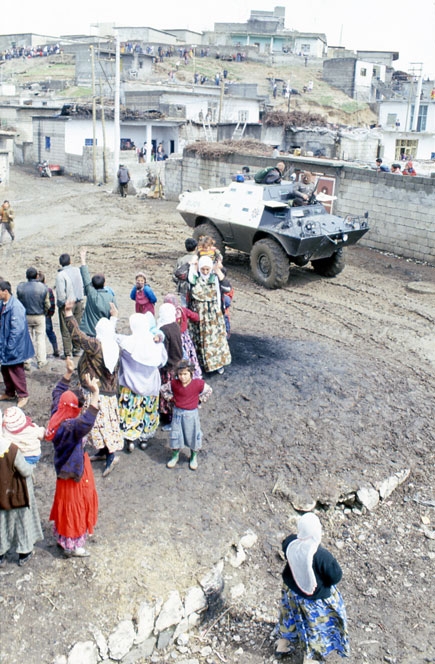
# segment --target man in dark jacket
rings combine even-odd
[[[24,307],[26,312],[27,324],[34,342],[38,368],[42,368],[47,364],[46,343],[45,316],[50,307],[49,295],[47,286],[37,279],[37,270],[33,267],[29,267],[26,272],[27,281],[19,283],[17,287],[17,297]]]
[[[0,301],[2,305],[0,320],[0,355],[1,371],[5,387],[5,393],[0,396],[0,402],[14,400],[18,397],[17,407],[24,408],[28,401],[28,393],[24,368],[24,362],[34,356],[34,351],[27,325],[25,307],[11,294],[11,284],[7,281],[0,281]]]

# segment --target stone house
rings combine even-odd
[[[293,39],[293,52],[300,55],[318,58],[326,57],[327,52],[327,42],[326,35],[315,33],[309,33],[295,32]]]
[[[91,46],[94,50],[95,80],[97,92],[100,93],[100,85],[102,94],[113,97],[114,93],[116,50],[114,41],[92,39],[70,43],[64,46],[64,52],[75,56],[75,82],[76,86],[92,87],[92,65]],[[121,63],[121,80],[146,80],[152,73],[153,55],[132,50],[131,52],[124,52],[120,53]]]
[[[329,84],[341,90],[354,100],[364,102],[373,102],[380,98],[386,81],[387,69],[386,64],[376,64],[370,61],[360,59],[355,56],[350,57],[325,59],[323,63],[323,79]]]

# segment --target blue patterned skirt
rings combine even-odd
[[[313,600],[302,598],[284,585],[282,591],[282,602],[280,610],[279,623],[275,630],[275,635],[280,638],[287,639],[296,646],[300,646],[309,659],[316,659],[326,656],[335,650],[343,657],[348,657],[350,652],[348,635],[346,611],[342,596],[335,586],[331,586],[331,595],[326,599]]]

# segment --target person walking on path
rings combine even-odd
[[[28,329],[25,308],[17,298],[12,295],[10,281],[0,281],[0,300],[3,304],[0,317],[0,357],[1,371],[5,387],[5,393],[0,395],[0,401],[12,401],[18,398],[17,407],[25,408],[29,398],[24,367],[24,362],[34,356],[34,350]]]
[[[342,579],[342,569],[331,553],[320,545],[322,533],[320,520],[314,513],[306,513],[298,521],[297,534],[291,535],[284,540],[282,546],[287,562],[282,575],[284,581],[279,621],[274,633],[278,638],[275,655],[280,658],[290,655],[295,648],[303,651],[308,660],[324,661],[325,656],[336,650],[341,657],[349,657],[349,647],[346,612],[342,596],[335,586]]]
[[[103,274],[96,274],[91,279],[88,267],[86,263],[87,248],[85,247],[80,250],[81,264],[80,271],[86,296],[86,303],[79,327],[82,332],[89,336],[96,337],[95,326],[101,318],[105,318],[110,319],[110,304],[113,302],[116,308],[116,300],[113,291],[105,286],[105,278]]]
[[[90,555],[84,547],[88,534],[92,534],[97,521],[98,501],[93,472],[88,455],[84,450],[85,443],[84,439],[93,427],[98,414],[99,387],[97,379],[86,375],[86,385],[91,394],[87,410],[81,411],[82,400],[70,388],[70,380],[74,370],[73,358],[67,358],[65,375],[57,383],[52,394],[53,401],[50,420],[47,426],[45,439],[53,442],[54,452],[54,464],[57,477],[55,494],[49,520],[54,521],[54,534],[58,544],[66,556],[86,557]]]
[[[26,462],[19,448],[11,441],[0,435],[0,568],[6,565],[6,553],[14,548],[18,555],[18,565],[23,566],[29,561],[33,554],[34,543],[43,539],[43,534],[35,498],[32,478],[33,466]],[[0,431],[1,429],[1,412],[0,414]]]
[[[50,306],[45,316],[45,328],[46,334],[52,346],[53,350],[53,356],[58,357],[60,356],[56,334],[53,327],[53,318],[55,311],[55,297],[52,289],[47,286]],[[37,276],[38,280],[45,284],[45,274],[39,270]]]
[[[0,245],[3,244],[6,233],[10,235],[12,242],[15,238],[15,215],[13,210],[10,206],[9,200],[5,200],[0,208],[0,220],[1,224]]]
[[[128,184],[130,180],[130,174],[128,169],[122,164],[120,164],[117,174],[118,181],[119,185],[119,189],[121,197],[127,197],[128,189]]]
[[[47,286],[40,281],[37,277],[38,273],[35,267],[29,267],[26,272],[26,282],[20,282],[17,287],[17,297],[25,308],[27,323],[34,345],[38,369],[44,367],[47,363],[46,343],[45,339],[46,333],[46,315],[50,308],[50,300]]]
[[[161,391],[163,397],[169,401],[173,401],[174,405],[172,419],[172,426],[170,436],[170,446],[172,450],[172,456],[166,466],[171,469],[178,463],[180,450],[184,447],[191,448],[189,466],[191,470],[196,470],[198,466],[197,455],[202,446],[202,434],[198,409],[200,402],[205,403],[212,393],[212,389],[204,380],[193,378],[194,367],[187,360],[183,360],[177,365],[174,379],[162,386]]]
[[[99,380],[99,412],[92,430],[88,433],[87,441],[98,451],[91,457],[91,461],[106,461],[102,477],[108,476],[119,461],[119,457],[114,455],[116,451],[123,449],[124,443],[120,426],[117,393],[118,394],[119,347],[117,343],[115,330],[117,318],[117,311],[112,302],[111,307],[112,316],[110,320],[103,318],[96,324],[96,337],[89,337],[80,330],[73,314],[73,303],[67,302],[65,306],[66,323],[73,342],[79,346],[83,351],[78,363],[78,372],[81,385],[85,392],[85,404],[89,405],[91,397],[87,384],[87,375]]]
[[[61,267],[58,272],[56,278],[55,286],[60,328],[62,338],[64,353],[64,357],[73,355],[77,357],[80,353],[80,348],[72,343],[71,336],[66,325],[65,316],[65,305],[67,301],[73,302],[73,315],[79,325],[83,314],[84,304],[84,292],[82,278],[79,268],[71,265],[71,259],[69,254],[65,253],[60,256],[59,261]]]

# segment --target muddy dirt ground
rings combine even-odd
[[[420,502],[433,500],[435,351],[434,296],[409,292],[406,284],[417,281],[435,283],[435,268],[358,247],[348,250],[346,270],[334,280],[321,279],[309,268],[293,268],[287,288],[267,292],[252,281],[247,258],[230,251],[225,262],[236,293],[232,308],[231,365],[223,376],[209,376],[215,394],[201,411],[205,442],[196,474],[184,462],[172,471],[167,470],[168,435],[160,431],[145,452],[123,453],[117,469],[104,480],[98,465],[94,468],[100,500],[99,522],[89,546],[90,559],[64,560],[55,546],[48,517],[55,486],[51,444],[44,442],[42,459],[35,471],[36,494],[45,535],[28,567],[18,568],[14,553],[0,572],[1,664],[48,664],[78,641],[89,639],[97,626],[107,637],[121,618],[132,616],[143,599],[165,598],[172,588],[183,592],[222,558],[249,527],[259,538],[243,567],[226,574],[227,587],[243,582],[247,591],[239,601],[226,600],[232,610],[210,630],[202,643],[213,645],[213,655],[206,660],[259,664],[274,661],[270,633],[279,602],[282,561],[279,554],[281,540],[293,527],[293,511],[287,498],[273,490],[278,482],[298,494],[331,505],[340,495],[410,467],[410,476],[389,498],[372,511],[359,514],[331,508],[323,514],[324,542],[338,558],[345,572],[341,587],[348,609],[353,664],[389,662],[412,664],[435,661],[434,580],[435,541],[423,535],[424,521],[429,535],[435,525],[435,509]],[[171,271],[189,233],[172,202],[113,196],[109,187],[80,183],[66,177],[47,180],[15,168],[9,186],[0,192],[16,210],[17,240],[0,248],[0,274],[16,286],[30,264],[46,271],[49,286],[54,283],[60,252],[69,251],[78,264],[80,246],[87,245],[90,271],[103,271],[117,295],[120,312],[119,331],[126,331],[133,304],[128,298],[136,269],[144,269],[159,299],[172,288]],[[47,367],[30,373],[28,414],[39,424],[47,423],[51,389],[64,370],[62,361],[51,358]]]

